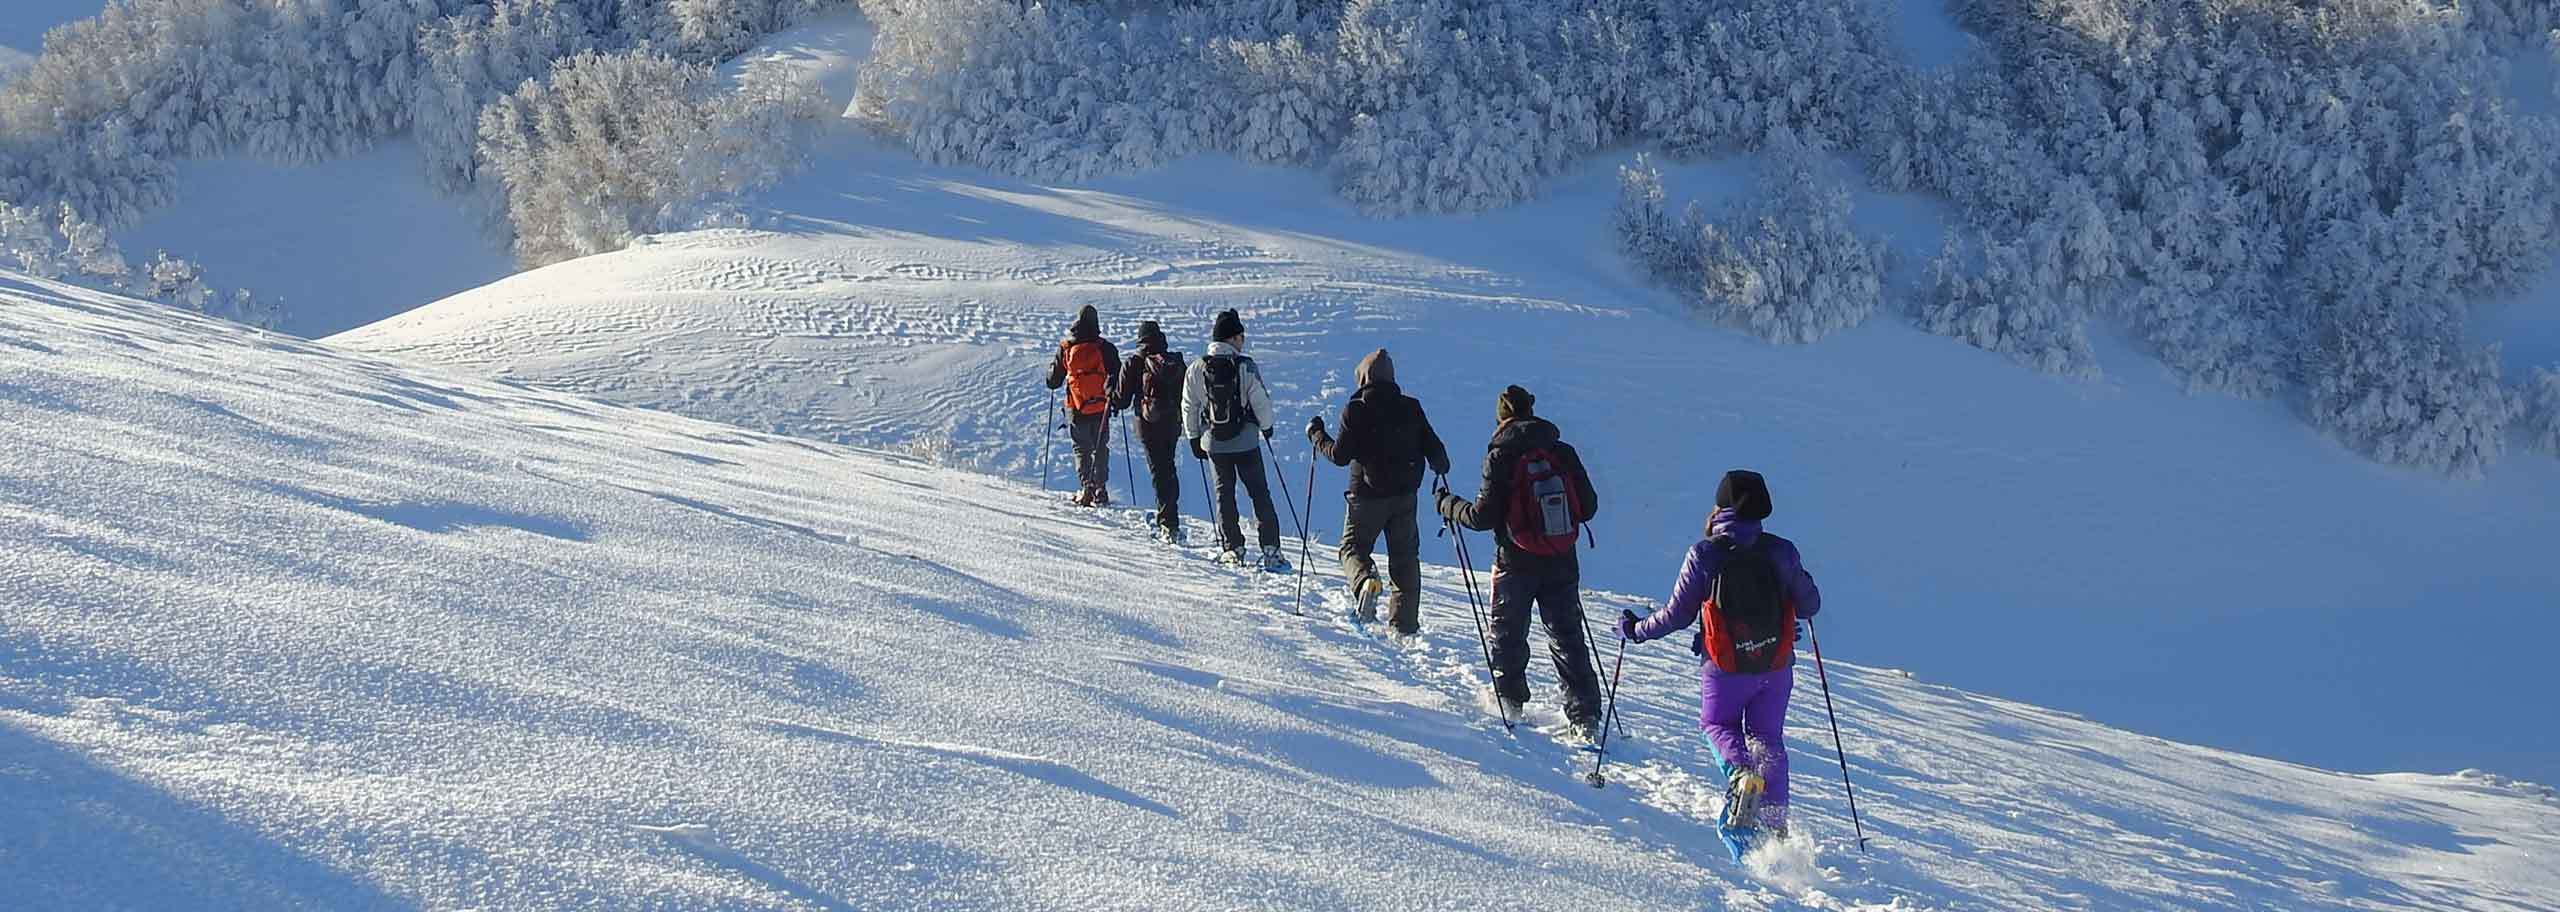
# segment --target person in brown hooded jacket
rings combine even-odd
[[[1340,438],[1331,436],[1321,416],[1310,419],[1307,434],[1317,454],[1351,471],[1338,556],[1363,622],[1376,621],[1382,586],[1371,551],[1382,533],[1387,541],[1394,598],[1390,622],[1396,635],[1411,636],[1419,632],[1420,573],[1417,493],[1429,472],[1445,475],[1451,464],[1444,444],[1434,431],[1419,401],[1400,391],[1390,353],[1379,348],[1360,362],[1354,375],[1359,388],[1340,413]]]

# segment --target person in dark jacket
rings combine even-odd
[[[1711,657],[1702,664],[1701,726],[1728,780],[1728,803],[1722,826],[1729,848],[1738,859],[1759,836],[1786,838],[1789,799],[1788,758],[1782,732],[1793,685],[1793,646],[1805,621],[1822,611],[1821,595],[1795,543],[1761,528],[1774,508],[1764,479],[1756,472],[1735,469],[1722,478],[1703,539],[1690,548],[1668,604],[1646,617],[1624,612],[1617,629],[1632,644],[1661,638],[1696,624],[1703,624],[1698,651]],[[1759,672],[1733,671],[1718,667],[1731,656],[1731,636],[1712,629],[1720,622],[1711,602],[1720,573],[1739,550],[1766,556],[1796,630],[1780,630],[1774,668]]]
[[[1340,438],[1330,437],[1321,415],[1311,419],[1306,432],[1316,452],[1336,465],[1351,467],[1345,515],[1338,555],[1363,622],[1375,622],[1382,587],[1371,551],[1382,533],[1386,537],[1395,598],[1389,625],[1399,637],[1419,633],[1420,572],[1417,493],[1428,472],[1445,475],[1449,469],[1449,455],[1417,400],[1400,392],[1389,353],[1381,348],[1360,361],[1354,376],[1359,388],[1340,413]]]
[[[1176,460],[1177,447],[1182,435],[1181,400],[1187,370],[1181,353],[1171,351],[1158,322],[1150,320],[1139,324],[1136,353],[1129,356],[1120,371],[1112,408],[1131,413],[1140,444],[1145,450],[1157,505],[1153,526],[1163,540],[1177,544],[1182,542],[1180,519],[1181,489]]]
[[[1074,502],[1080,506],[1108,505],[1109,454],[1107,425],[1115,368],[1121,363],[1117,348],[1100,334],[1098,311],[1088,304],[1080,309],[1066,340],[1062,342],[1051,364],[1046,383],[1050,390],[1066,389],[1065,417],[1069,425],[1080,489]]]
[[[1517,385],[1507,387],[1497,401],[1498,426],[1489,443],[1479,492],[1471,502],[1442,487],[1436,498],[1440,516],[1466,529],[1492,532],[1497,545],[1492,578],[1492,605],[1494,686],[1506,717],[1515,721],[1531,694],[1525,678],[1528,661],[1528,617],[1533,603],[1550,639],[1550,657],[1565,696],[1562,701],[1567,719],[1582,733],[1592,731],[1600,711],[1601,687],[1591,656],[1579,594],[1579,558],[1570,543],[1551,555],[1527,549],[1518,540],[1528,532],[1511,529],[1512,499],[1522,456],[1543,450],[1554,462],[1554,470],[1571,487],[1572,523],[1577,528],[1597,516],[1597,494],[1576,451],[1562,441],[1558,427],[1534,415],[1535,396]]]

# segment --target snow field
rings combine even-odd
[[[1226,572],[1144,541],[1136,511],[1074,512],[1050,494],[897,456],[774,436],[402,366],[48,283],[9,279],[0,316],[0,410],[27,442],[1,455],[0,582],[13,609],[0,624],[0,873],[34,909],[151,906],[858,908],[1664,908],[1718,901],[1737,908],[2511,908],[2549,901],[2556,804],[2546,791],[2481,777],[2351,776],[2175,744],[1842,662],[1831,667],[1877,855],[1850,853],[1809,698],[1795,708],[1799,831],[1819,853],[1784,856],[1758,878],[1725,863],[1708,832],[1715,796],[1693,728],[1694,666],[1674,643],[1629,655],[1618,785],[1595,791],[1579,783],[1580,756],[1531,730],[1512,741],[1472,705],[1483,686],[1453,570],[1432,569],[1423,645],[1392,650],[1330,618],[1287,616],[1288,577]],[[1635,601],[1594,593],[1595,618]],[[1320,572],[1311,587],[1325,603],[1340,581]]]

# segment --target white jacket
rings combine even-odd
[[[1272,400],[1255,363],[1234,346],[1223,341],[1211,345],[1206,357],[1194,360],[1186,374],[1182,398],[1182,422],[1184,437],[1198,441],[1203,448],[1214,453],[1238,453],[1258,450],[1262,445],[1261,434],[1276,419]],[[1230,440],[1220,441],[1211,438],[1210,406],[1207,379],[1208,357],[1234,356],[1240,360],[1242,396],[1250,414],[1245,429]]]

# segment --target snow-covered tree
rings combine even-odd
[[[2536,368],[2520,396],[2519,420],[2528,447],[2549,456],[2560,459],[2560,365],[2549,368]]]
[[[690,226],[703,214],[703,207],[771,182],[804,153],[800,131],[825,112],[822,95],[774,70],[756,68],[735,88],[720,86],[709,67],[650,53],[584,54],[570,58],[541,83],[530,83],[485,109],[480,154],[503,182],[519,259],[532,266],[619,248],[641,234]]]

